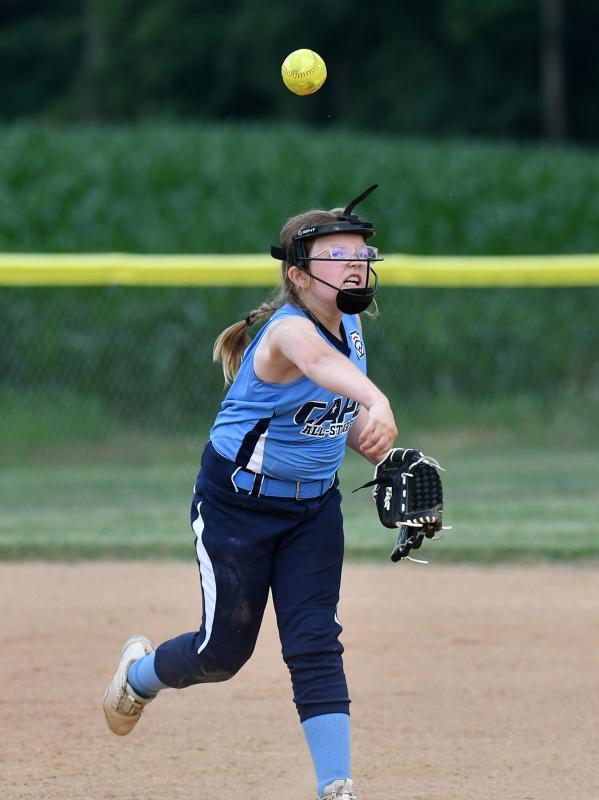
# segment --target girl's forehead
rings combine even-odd
[[[330,234],[325,236],[319,237],[311,242],[310,252],[319,252],[333,246],[348,246],[355,249],[365,244],[364,238],[361,234],[347,233]]]

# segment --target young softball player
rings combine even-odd
[[[373,225],[353,213],[354,207],[374,189],[374,185],[342,210],[312,210],[291,218],[281,230],[281,246],[271,247],[272,255],[283,262],[280,287],[276,298],[249,313],[248,317],[224,330],[215,342],[214,355],[221,361],[229,389],[212,428],[195,487],[191,518],[202,585],[203,615],[201,630],[180,635],[155,649],[148,638],[134,635],[125,642],[118,668],[105,693],[104,710],[109,727],[115,734],[126,735],[133,729],[146,705],[163,689],[229,680],[253,653],[270,589],[272,593],[284,659],[290,671],[295,703],[315,767],[318,798],[355,800],[350,765],[349,697],[342,662],[341,627],[337,615],[343,553],[343,528],[337,474],[347,444],[375,464],[392,448],[397,431],[389,400],[366,376],[366,356],[359,315],[373,301],[378,281],[371,264],[381,258],[366,240],[374,234]],[[247,334],[250,327],[268,319],[250,343]]]

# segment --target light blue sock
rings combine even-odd
[[[128,682],[135,693],[144,698],[149,698],[153,697],[161,690],[169,687],[160,681],[155,672],[154,665],[155,651],[133,662],[129,669],[127,678]]]
[[[321,796],[325,787],[334,781],[351,777],[350,744],[350,719],[348,714],[342,713],[334,713],[316,716],[306,719],[302,724],[305,737],[310,750],[316,773],[317,783],[317,795]]]

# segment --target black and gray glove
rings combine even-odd
[[[385,527],[399,529],[396,543],[391,554],[391,560],[395,562],[407,557],[411,550],[420,548],[425,538],[432,538],[442,529],[443,507],[443,490],[440,472],[442,468],[435,459],[425,456],[420,450],[408,448],[395,448],[376,466],[374,479],[359,488],[374,486],[373,495],[380,521]]]

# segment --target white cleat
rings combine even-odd
[[[357,797],[353,790],[353,782],[350,778],[343,780],[336,780],[331,784],[326,786],[324,790],[324,794],[316,800],[357,800]]]
[[[147,637],[139,635],[130,637],[123,646],[120,660],[115,674],[108,685],[104,695],[103,706],[107,724],[112,732],[121,736],[128,735],[139,719],[144,708],[153,698],[143,698],[136,694],[127,681],[128,669],[133,662],[152,652],[154,648],[153,644]]]

